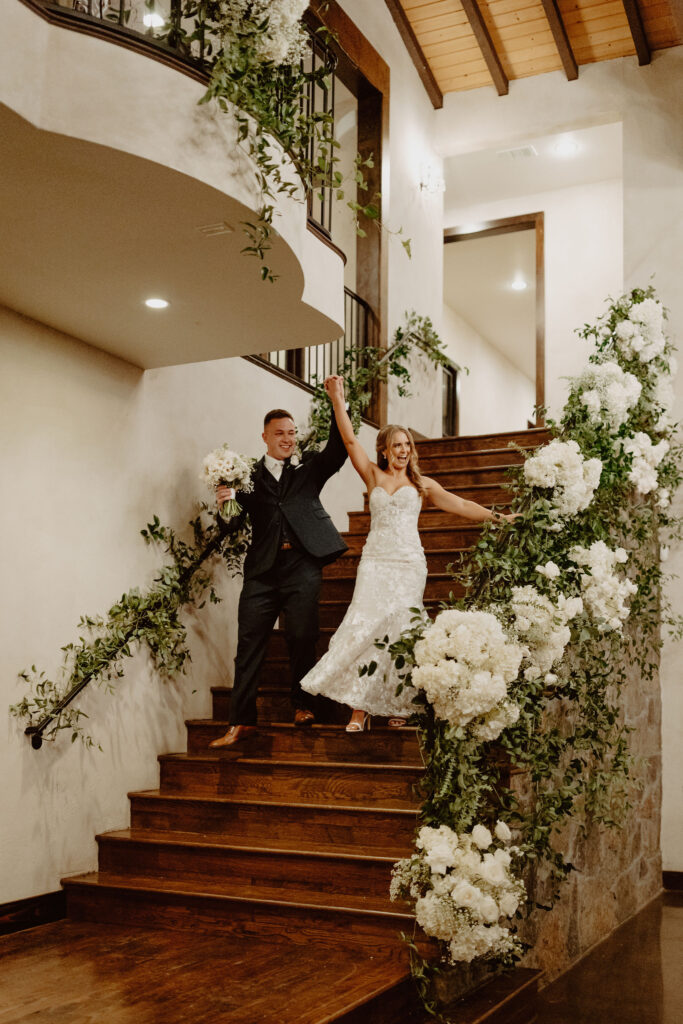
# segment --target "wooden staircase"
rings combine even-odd
[[[348,735],[342,728],[348,709],[332,710],[330,723],[295,730],[288,698],[288,668],[284,636],[277,630],[270,640],[259,692],[259,733],[238,751],[222,754],[207,750],[209,741],[226,731],[230,694],[228,688],[213,688],[213,719],[187,722],[187,752],[160,755],[160,789],[130,794],[131,827],[99,835],[99,871],[64,880],[71,919],[194,931],[305,948],[304,957],[321,956],[320,999],[314,1012],[296,1000],[296,986],[273,997],[272,1016],[255,1016],[252,1024],[397,1024],[421,1020],[398,933],[413,930],[413,919],[407,908],[389,901],[388,889],[392,863],[410,852],[419,807],[414,788],[423,771],[414,729],[390,730],[377,721],[372,732]],[[507,447],[510,440],[531,448],[547,439],[545,430],[419,442],[420,467],[449,489],[481,503],[505,505],[508,494],[502,485],[506,468],[520,461],[520,454]],[[430,508],[421,514],[420,529],[428,561],[427,605],[434,605],[457,590],[445,569],[457,553],[474,543],[480,526]],[[348,553],[325,569],[321,601],[320,654],[324,651],[351,598],[359,556],[369,525],[366,495],[366,510],[349,514]],[[530,972],[517,972],[512,979],[491,981],[472,1003],[472,1015],[461,1005],[458,1020],[521,1024],[532,1020],[537,980]],[[337,958],[343,953],[355,974],[351,989],[325,983],[325,949]]]

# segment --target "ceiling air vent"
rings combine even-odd
[[[202,235],[209,237],[233,233],[234,229],[226,221],[217,223],[201,226],[196,229]]]
[[[514,160],[526,159],[532,157],[538,156],[538,153],[536,149],[532,144],[524,146],[497,151],[497,156],[502,158]]]

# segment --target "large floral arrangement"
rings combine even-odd
[[[675,358],[663,331],[665,313],[652,288],[634,291],[610,303],[607,314],[578,333],[595,346],[587,369],[569,382],[569,396],[560,421],[548,423],[553,438],[512,471],[512,509],[520,514],[513,524],[487,523],[477,544],[453,570],[465,587],[465,597],[439,613],[431,627],[417,626],[391,647],[405,685],[415,687],[416,722],[425,760],[424,797],[415,855],[397,864],[391,894],[414,900],[417,924],[441,943],[443,959],[450,963],[480,959],[507,961],[514,937],[497,933],[504,910],[521,913],[522,891],[506,864],[510,899],[496,916],[475,876],[475,831],[492,825],[501,814],[519,831],[517,877],[533,862],[547,892],[559,893],[559,884],[572,867],[553,841],[574,814],[610,826],[621,821],[629,806],[629,777],[634,774],[619,694],[632,665],[646,677],[656,670],[661,619],[680,635],[681,623],[662,598],[659,544],[680,530],[670,511],[671,495],[682,479],[672,411]],[[501,763],[527,772],[528,785],[513,790]],[[416,978],[428,977],[428,965],[419,962]],[[533,907],[533,889],[526,909]]]

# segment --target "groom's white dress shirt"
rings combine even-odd
[[[284,466],[284,460],[279,460],[274,458],[267,453],[264,458],[266,468],[277,481],[279,482]]]

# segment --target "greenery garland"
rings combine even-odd
[[[412,900],[422,929],[439,940],[442,962],[510,964],[524,953],[514,928],[500,929],[500,919],[519,920],[536,906],[550,907],[572,866],[554,841],[569,818],[613,827],[623,821],[637,776],[620,705],[631,665],[646,679],[658,671],[661,621],[678,637],[682,624],[661,594],[660,544],[680,535],[680,523],[669,511],[671,495],[681,482],[681,450],[670,414],[676,365],[672,346],[661,333],[664,313],[651,288],[635,290],[615,301],[598,323],[577,332],[596,346],[585,372],[570,382],[570,394],[560,421],[548,423],[553,439],[511,472],[511,508],[519,514],[514,524],[486,523],[476,546],[451,570],[465,588],[464,598],[444,604],[433,625],[420,622],[389,647],[406,686],[415,686],[416,723],[425,761],[420,828],[413,857],[396,864],[392,895]],[[414,974],[427,1007],[436,1014],[432,978],[440,967],[423,959],[410,939]],[[481,666],[503,674],[506,683],[495,706],[473,699]],[[483,828],[479,869],[471,876],[473,831]],[[511,827],[517,844],[506,849],[492,837],[497,820],[502,831]],[[526,905],[509,897],[509,886],[522,876],[527,882]],[[473,654],[462,653],[467,638],[478,631],[483,643]],[[498,900],[495,916],[486,918],[486,899]],[[510,780],[510,772],[523,772],[523,791]]]

